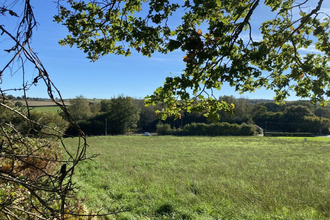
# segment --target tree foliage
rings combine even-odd
[[[329,32],[329,16],[323,9],[324,0],[307,0],[302,2],[289,0],[242,0],[238,1],[224,0],[212,0],[208,1],[194,0],[189,0],[173,3],[167,0],[159,1],[154,0],[146,1],[135,0],[131,1],[97,1],[87,2],[71,0],[61,5],[59,15],[55,16],[55,21],[64,25],[68,28],[70,34],[59,42],[63,45],[76,46],[84,51],[89,59],[95,61],[101,56],[111,53],[129,55],[133,49],[149,57],[155,52],[168,53],[177,49],[186,53],[183,59],[186,65],[184,72],[181,76],[167,77],[164,85],[156,90],[153,95],[147,97],[146,104],[153,104],[160,102],[166,103],[166,107],[159,114],[180,116],[182,110],[191,111],[195,109],[206,111],[206,115],[212,118],[218,118],[217,110],[222,109],[229,111],[234,108],[227,103],[217,101],[213,94],[214,89],[219,90],[225,82],[240,92],[251,92],[261,87],[275,91],[276,95],[275,100],[280,103],[291,94],[304,98],[308,97],[315,101],[327,102],[330,95],[329,84],[330,80],[329,65],[330,53]],[[268,14],[265,20],[256,25],[256,14],[259,9]],[[169,20],[178,18],[176,27],[168,25]],[[306,52],[309,48],[315,48],[316,52]]]
[[[69,111],[72,116],[75,120],[82,120],[88,118],[91,114],[91,109],[89,105],[89,101],[85,98],[83,96],[79,96],[75,98],[70,100],[70,105],[68,108]]]
[[[137,124],[140,118],[140,108],[134,103],[132,98],[121,96],[117,96],[119,97],[106,100],[102,100],[98,103],[88,104],[88,100],[81,97],[77,97],[74,99],[70,100],[71,105],[69,107],[71,114],[78,120],[78,124],[83,131],[88,135],[120,134],[124,134],[132,130],[137,128]],[[70,126],[67,131],[67,135],[72,135],[76,136],[78,131],[74,126]],[[99,111],[95,111],[93,115],[85,113],[92,111],[90,110],[96,106],[99,106]]]
[[[131,129],[137,128],[137,122],[139,121],[140,115],[140,109],[133,103],[133,99],[129,97],[119,96],[119,97],[111,99],[110,102],[110,108],[108,112],[106,114],[108,121],[108,128],[111,133],[118,134],[123,134],[127,132]]]

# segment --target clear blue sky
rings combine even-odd
[[[94,63],[85,58],[85,54],[81,51],[75,48],[71,48],[67,46],[63,47],[58,44],[58,40],[64,37],[67,33],[64,27],[53,22],[53,15],[56,15],[57,10],[52,0],[31,0],[34,6],[36,18],[39,24],[37,29],[34,33],[32,45],[41,60],[48,71],[53,81],[61,92],[63,98],[71,98],[82,95],[88,98],[109,98],[120,95],[130,96],[136,98],[141,98],[151,94],[155,89],[163,84],[165,77],[174,74],[179,74],[184,68],[184,63],[182,60],[184,53],[180,51],[176,51],[166,55],[156,54],[151,58],[144,57],[138,53],[134,53],[129,57],[110,55],[103,57],[98,61]],[[247,93],[242,95],[235,93],[234,89],[227,86],[223,86],[222,90],[216,94],[221,95],[233,95],[236,97],[272,99],[275,94],[271,91],[267,91],[263,89],[259,90],[254,93]],[[9,88],[22,83],[22,77],[17,74],[10,76],[7,72],[3,78],[3,82],[0,88]],[[38,86],[31,88],[27,95],[30,97],[47,97],[47,90],[39,82]],[[37,74],[31,67],[30,75],[27,75],[26,80],[32,81]],[[1,56],[0,63],[2,66],[8,56]],[[264,12],[260,11],[256,18],[264,16]],[[325,3],[326,8],[330,8],[330,3]],[[1,40],[0,44],[5,45],[6,41]],[[5,16],[0,16],[0,21],[2,23],[1,19],[5,19]],[[21,94],[12,92],[13,96]],[[297,99],[296,97],[292,97],[288,100]]]

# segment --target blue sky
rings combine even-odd
[[[64,98],[71,98],[82,95],[88,98],[109,98],[121,95],[130,96],[136,98],[141,98],[151,94],[155,89],[163,84],[165,77],[175,74],[180,74],[184,68],[184,63],[182,60],[184,53],[180,51],[176,51],[166,55],[156,54],[151,58],[144,57],[140,54],[134,53],[129,57],[113,55],[108,55],[93,63],[88,60],[83,52],[75,48],[65,47],[59,45],[58,40],[64,37],[67,33],[64,27],[53,22],[53,16],[57,12],[56,5],[50,0],[31,0],[34,6],[36,18],[39,24],[37,29],[34,33],[32,46],[49,73],[51,78],[59,90]],[[234,89],[224,85],[222,89],[217,95],[233,95],[237,97],[251,98],[272,99],[274,95],[273,92],[262,89],[252,93],[247,93],[242,95],[235,93]],[[6,88],[19,87],[22,83],[22,77],[18,74],[11,75],[7,72],[3,77],[1,88]],[[33,86],[28,92],[28,97],[47,97],[47,93],[46,88],[39,83],[37,86]],[[32,67],[26,77],[26,80],[32,81],[37,74]],[[1,54],[0,61],[1,66],[9,56]],[[256,16],[257,20],[261,19],[265,14],[260,10]],[[21,93],[10,92],[14,95],[21,95]],[[6,41],[2,40],[0,44],[5,45]],[[5,16],[0,16],[0,21],[2,23],[1,19],[5,19]],[[289,100],[298,99],[295,97],[290,97]]]

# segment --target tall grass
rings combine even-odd
[[[119,219],[330,219],[330,139],[324,138],[308,138],[305,142],[304,138],[239,137],[189,137],[157,136],[153,137],[131,136],[110,136],[106,137],[89,137],[89,152],[101,154],[93,161],[84,162],[77,172],[77,182],[82,187],[79,194],[90,209],[96,209],[122,206],[131,210],[117,217]],[[66,139],[67,143],[71,143],[75,139]]]

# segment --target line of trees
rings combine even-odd
[[[326,107],[312,104],[310,101],[294,101],[279,105],[272,101],[268,100],[253,100],[241,98],[237,99],[231,96],[225,96],[218,98],[222,101],[226,101],[234,104],[235,108],[234,112],[219,111],[220,119],[218,122],[227,122],[233,124],[254,124],[263,129],[267,134],[278,132],[281,134],[288,133],[320,134],[324,135],[330,133],[330,106]],[[213,122],[207,119],[202,113],[198,113],[183,113],[181,119],[173,122],[173,118],[165,122],[176,128],[183,127],[188,124],[195,123],[204,123],[208,124]]]
[[[79,96],[69,101],[68,109],[82,130],[88,135],[103,135],[108,134],[112,135],[123,134],[131,132],[156,132],[158,124],[168,124],[171,129],[182,129],[187,125],[195,123],[203,124],[226,123],[242,125],[243,124],[256,125],[264,130],[264,132],[296,133],[298,132],[308,134],[329,134],[330,124],[330,106],[324,107],[318,105],[314,105],[309,101],[300,101],[288,102],[282,105],[278,105],[269,100],[253,100],[241,98],[237,99],[232,96],[221,96],[219,100],[234,104],[235,108],[234,112],[219,111],[220,120],[216,121],[212,121],[205,117],[204,112],[181,112],[181,118],[168,117],[165,121],[160,120],[155,111],[162,109],[163,105],[150,106],[146,107],[143,100],[135,99],[121,95],[115,98],[100,100],[96,99],[92,100]],[[43,113],[32,111],[30,117],[37,119],[44,124],[55,127],[68,136],[74,136],[78,135],[78,130],[72,125],[68,127],[64,113],[57,114]],[[2,111],[0,114],[1,119],[12,123],[21,128],[23,134],[28,126],[22,118],[13,116],[9,111]],[[35,125],[32,129],[36,134],[41,130],[47,130],[45,126]],[[12,99],[13,106],[24,111],[24,106],[14,106],[14,102],[18,100]]]
[[[223,122],[240,125],[245,124],[254,124],[261,128],[267,132],[298,132],[316,134],[329,134],[330,124],[330,108],[317,105],[313,105],[310,101],[300,101],[288,102],[282,105],[278,105],[271,101],[263,100],[238,99],[231,96],[223,96],[218,99],[221,101],[226,101],[233,104],[235,108],[234,112],[218,111],[221,117],[219,121],[211,121],[205,116],[203,112],[183,112],[180,118],[168,117],[165,121],[161,121],[155,112],[163,107],[162,105],[150,106],[146,107],[143,100],[134,99],[130,97],[121,96],[107,100],[93,101],[87,99],[82,96],[71,99],[69,109],[73,117],[77,120],[79,125],[87,135],[122,134],[130,132],[143,132],[147,131],[152,132],[156,131],[157,124],[168,124],[173,129],[181,128],[194,123],[200,123],[209,124]],[[74,127],[69,127],[66,132],[70,136],[78,135]]]
[[[91,102],[87,99],[82,96],[79,96],[74,99],[70,100],[69,110],[75,120],[77,120],[78,124],[84,132],[88,135],[120,134],[123,134],[132,131],[136,130],[138,122],[140,118],[140,108],[135,104],[133,99],[129,97],[120,96],[109,100],[102,100],[99,102]],[[77,135],[78,130],[74,127],[70,126],[67,130],[66,135]]]

